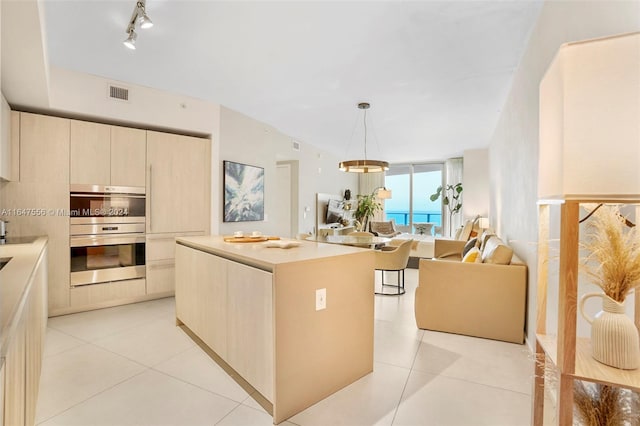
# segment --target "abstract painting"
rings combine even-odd
[[[264,220],[264,169],[260,167],[252,166],[229,161],[224,161],[224,213],[223,211],[224,222],[259,221]]]

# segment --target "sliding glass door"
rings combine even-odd
[[[437,191],[438,186],[442,185],[442,177],[443,163],[428,163],[426,164],[391,165],[385,176],[385,186],[392,190],[392,198],[385,201],[385,213],[388,220],[394,219],[399,230],[410,233],[433,235],[442,235],[442,211],[441,198],[432,203],[428,197]]]

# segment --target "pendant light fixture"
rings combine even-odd
[[[137,1],[126,29],[128,35],[127,39],[122,42],[128,48],[134,50],[136,49],[135,42],[136,44],[137,34],[135,30],[136,24],[137,22],[141,29],[147,29],[152,27],[153,23],[146,13],[146,0]]]
[[[359,103],[357,108],[364,110],[364,159],[344,161],[339,163],[339,169],[344,172],[367,173],[382,172],[389,169],[389,165],[387,161],[371,160],[367,159],[367,125],[366,121],[367,111],[370,107],[370,103]]]

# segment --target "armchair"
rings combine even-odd
[[[413,240],[407,240],[394,247],[390,247],[386,250],[379,250],[375,251],[375,269],[381,271],[382,275],[381,284],[382,282],[382,291],[375,294],[384,295],[401,295],[405,293],[404,282],[404,270],[406,269],[408,262]],[[398,275],[397,280],[397,284],[388,284],[384,282],[384,271],[397,271]],[[386,286],[396,287],[397,292],[393,293],[384,293],[384,287]]]
[[[393,220],[387,221],[371,221],[369,225],[369,229],[375,236],[386,237],[390,238],[398,235],[402,233],[395,229],[395,220],[391,219]]]

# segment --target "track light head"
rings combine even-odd
[[[150,18],[145,14],[147,13],[143,13],[143,14],[139,16],[138,21],[140,28],[145,29],[147,29],[153,27],[153,23]]]
[[[132,50],[136,49],[135,45],[137,37],[137,35],[134,29],[135,28],[130,27],[128,30],[128,35],[127,39],[123,41],[123,44],[128,48]]]
[[[136,11],[137,16],[137,20],[140,26],[140,28],[145,29],[151,28],[154,25],[150,18],[146,15],[145,4],[143,1],[139,1],[136,3],[137,13]]]

